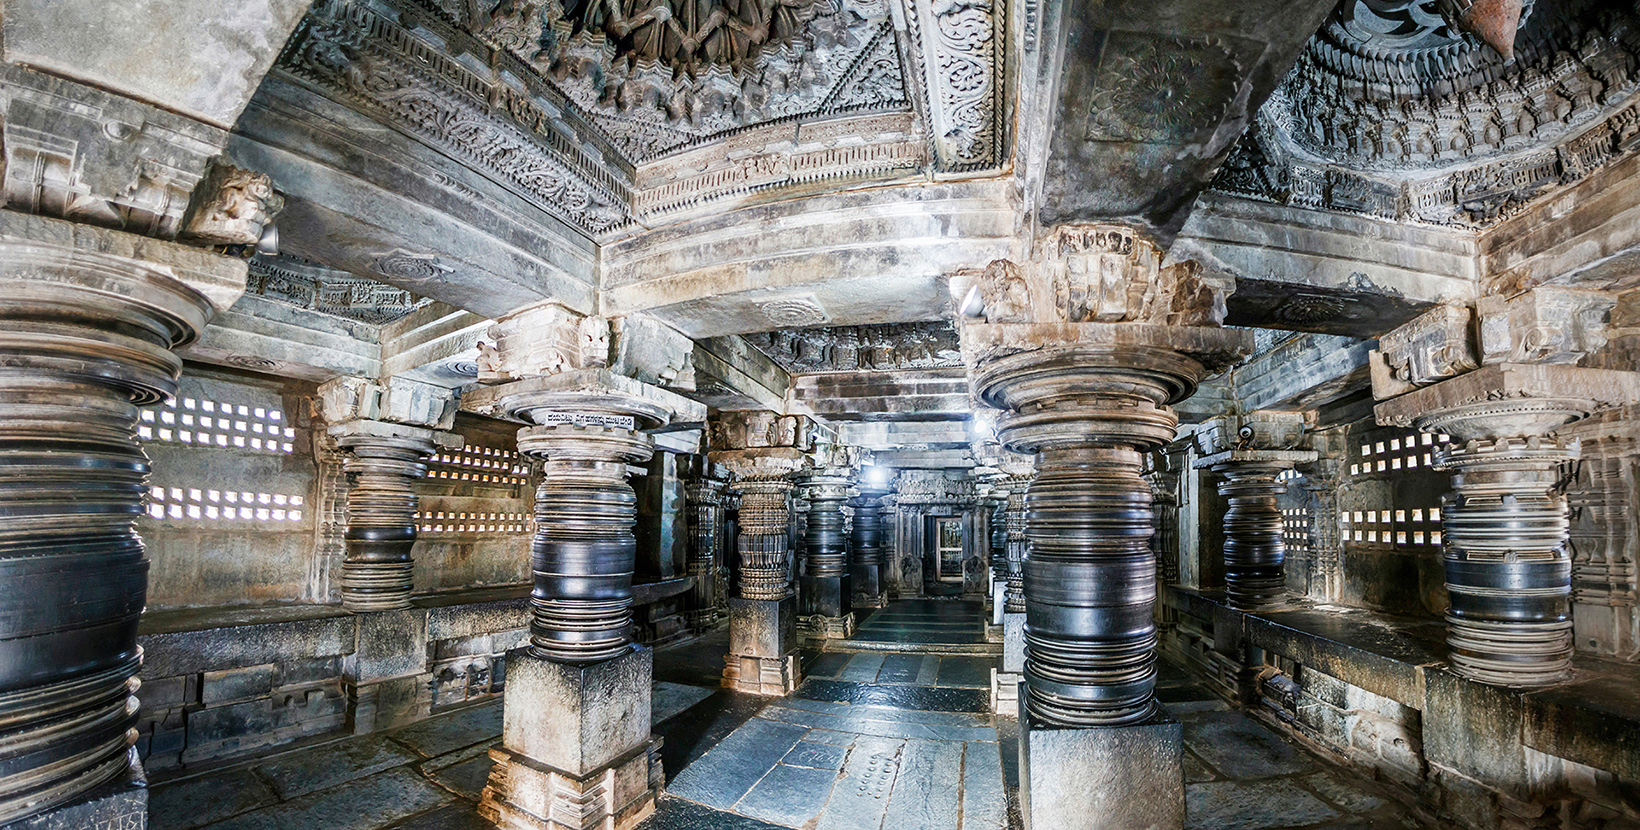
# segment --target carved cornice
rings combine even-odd
[[[955,328],[950,323],[907,323],[903,324],[807,329],[790,329],[744,336],[747,341],[789,372],[795,374],[830,372],[884,371],[914,369],[953,368],[962,365],[960,346]]]
[[[258,256],[250,260],[246,293],[289,305],[366,323],[380,325],[399,318],[431,301],[386,284],[353,276],[348,273],[290,259]]]

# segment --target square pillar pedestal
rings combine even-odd
[[[1020,759],[1020,796],[1025,830],[1182,830],[1185,818],[1185,795],[1182,764],[1182,729],[1179,722],[1164,714],[1132,726],[1078,729],[1041,726],[1021,718]]]
[[[888,601],[887,590],[882,578],[881,566],[876,564],[866,565],[855,563],[850,574],[851,590],[850,607],[871,608],[881,608],[886,606]]]
[[[504,708],[503,746],[489,752],[495,764],[479,805],[479,815],[504,830],[624,830],[647,818],[664,783],[659,751],[661,741],[651,735],[652,654],[649,649],[635,646],[626,655],[586,665],[559,663],[534,656],[525,648],[508,653]]]
[[[731,690],[755,694],[778,696],[791,693],[801,680],[797,653],[796,598],[789,596],[779,600],[756,600],[736,598],[729,599],[729,649],[726,655],[722,686]]]
[[[807,638],[845,639],[853,635],[856,625],[856,619],[849,606],[850,577],[803,577],[799,580],[803,615],[798,618],[797,629],[800,636]]]
[[[1003,641],[1004,645],[1002,664],[1000,668],[992,668],[991,696],[994,714],[1015,718],[1019,713],[1019,688],[1023,679],[1024,659],[1024,639],[1023,630],[1026,615],[1022,612],[1002,614]]]

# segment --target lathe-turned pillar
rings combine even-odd
[[[1443,555],[1449,599],[1447,642],[1451,667],[1468,678],[1490,684],[1521,687],[1547,686],[1571,677],[1571,577],[1566,490],[1580,448],[1575,440],[1559,438],[1558,429],[1602,410],[1640,400],[1640,373],[1581,368],[1572,364],[1604,345],[1604,317],[1614,300],[1598,292],[1543,286],[1512,299],[1482,298],[1475,309],[1443,305],[1384,337],[1371,357],[1378,423],[1449,435],[1452,441],[1435,452],[1435,467],[1452,473],[1453,491],[1442,507]]]
[[[793,592],[794,562],[789,536],[789,503],[794,477],[806,464],[805,455],[812,443],[812,424],[803,416],[782,416],[769,411],[721,412],[710,424],[710,460],[724,465],[732,475],[730,489],[740,497],[738,539],[739,574],[735,597],[729,600],[729,646],[722,683],[724,687],[753,694],[782,695],[794,691],[801,678],[797,653],[796,598]]]
[[[849,502],[854,510],[851,547],[850,602],[855,608],[883,608],[888,602],[887,582],[885,578],[886,558],[883,536],[883,497],[888,491],[887,484],[869,480],[861,480]]]
[[[1003,512],[1005,547],[1004,561],[1005,589],[1002,600],[1003,656],[1001,667],[993,669],[992,688],[993,711],[998,714],[1017,718],[1019,712],[1019,688],[1024,673],[1026,606],[1024,571],[1024,559],[1028,549],[1026,495],[1035,475],[1034,458],[1023,454],[1009,452],[997,467],[1007,475],[998,485],[1006,490],[1007,496]]]
[[[0,826],[39,827],[140,826],[146,815],[146,792],[134,745],[142,649],[137,644],[138,621],[144,608],[149,566],[135,522],[143,514],[150,465],[137,437],[138,409],[174,395],[183,362],[172,350],[197,338],[214,315],[230,307],[245,287],[245,263],[187,246],[7,211],[0,212]]]
[[[983,402],[1006,413],[999,419],[999,438],[1009,449],[1036,454],[1036,477],[1027,492],[1029,550],[1025,557],[1025,662],[1020,704],[1021,796],[1028,829],[1182,828],[1184,812],[1181,727],[1162,712],[1155,698],[1157,632],[1152,618],[1156,588],[1150,487],[1140,475],[1142,454],[1173,440],[1178,420],[1168,405],[1188,397],[1202,378],[1252,350],[1250,334],[1218,328],[1222,300],[1190,264],[1161,269],[1159,251],[1147,240],[1117,225],[1060,227],[1039,242],[1036,259],[1020,264],[1000,260],[983,271],[964,306],[961,329],[973,390]]]
[[[1217,489],[1229,504],[1223,518],[1226,539],[1224,549],[1227,603],[1233,608],[1248,611],[1266,610],[1283,605],[1286,594],[1284,523],[1278,499],[1286,490],[1286,483],[1277,477],[1297,464],[1314,461],[1315,452],[1292,449],[1304,434],[1303,412],[1256,412],[1217,419],[1215,427],[1201,433],[1204,456],[1195,463],[1198,468],[1210,469],[1224,479]]]
[[[851,594],[845,508],[850,492],[851,477],[864,460],[864,453],[858,448],[835,444],[825,444],[817,447],[810,461],[811,471],[801,482],[809,504],[806,532],[806,549],[798,579],[798,629],[801,636],[812,638],[845,639],[854,633],[856,619],[849,605]]]
[[[654,439],[644,431],[678,420],[702,420],[705,407],[649,382],[669,377],[665,369],[687,358],[689,340],[644,318],[622,318],[613,329],[598,317],[582,317],[556,305],[543,304],[501,318],[489,331],[502,346],[481,365],[481,380],[521,379],[466,394],[462,404],[481,413],[528,423],[518,434],[519,452],[543,460],[543,475],[534,501],[537,530],[533,541],[530,646],[508,654],[502,746],[489,752],[495,763],[478,810],[501,830],[584,830],[632,827],[650,813],[663,782],[658,740],[650,734],[652,667],[651,651],[631,641],[637,498],[627,479],[629,465],[645,463],[653,453]]]

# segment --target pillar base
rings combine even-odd
[[[807,617],[816,616],[834,618],[840,618],[849,613],[848,599],[851,592],[850,577],[801,577],[799,581],[800,613]]]
[[[820,615],[805,616],[797,619],[797,632],[802,637],[810,639],[846,639],[853,636],[856,630],[857,622],[854,613],[850,612],[840,617],[831,617]]]
[[[135,748],[128,751],[129,767],[125,773],[79,797],[45,812],[0,825],[3,830],[85,830],[89,828],[113,830],[143,830],[147,827],[148,795],[144,773]]]
[[[851,583],[850,606],[854,608],[879,608],[886,607],[888,600],[888,593],[882,581],[880,565],[863,565],[857,562],[852,565],[850,577]]]
[[[507,656],[503,746],[490,751],[495,764],[478,808],[481,816],[503,830],[623,830],[638,824],[651,813],[665,781],[659,753],[661,741],[650,734],[652,655],[647,648],[637,647],[618,657],[583,665],[560,663],[536,656],[523,648]]]
[[[1182,764],[1182,725],[1163,713],[1144,722],[1130,726],[1080,729],[1048,727],[1022,719],[1020,737],[1020,797],[1025,830],[1182,830],[1185,817],[1185,795]]]
[[[755,600],[734,598],[729,601],[730,639],[722,683],[724,688],[755,694],[784,695],[794,691],[801,679],[797,656],[796,599],[789,596],[779,600]]]

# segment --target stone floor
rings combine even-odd
[[[670,783],[656,813],[641,830],[999,830],[1017,827],[1017,723],[987,715],[990,657],[901,652],[805,652],[806,681],[794,695],[772,700],[727,692],[715,686],[726,642],[721,634],[657,652],[654,718]],[[477,830],[488,827],[473,810],[490,768],[487,749],[498,743],[502,721],[499,700],[386,733],[333,740],[235,765],[174,773],[152,782],[152,830]],[[1185,726],[1189,828],[1204,830],[1384,830],[1415,827],[1394,801],[1351,773],[1334,769],[1212,697],[1180,669],[1164,665],[1160,696]],[[976,602],[917,600],[895,603],[862,625],[887,638],[933,633],[957,644],[957,628],[972,642],[984,641]]]

